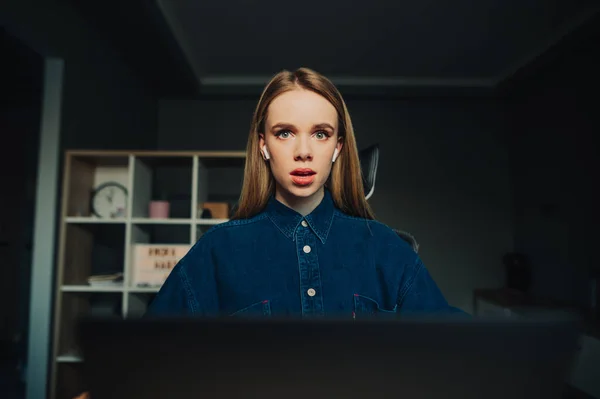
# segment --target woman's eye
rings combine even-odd
[[[278,138],[282,138],[284,139],[289,137],[290,133],[290,132],[286,130],[281,130],[283,131],[279,131],[276,135]]]
[[[327,133],[323,131],[320,131],[316,133],[317,139],[322,140],[323,140],[329,137]]]

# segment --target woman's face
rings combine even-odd
[[[338,138],[338,115],[332,104],[319,94],[303,89],[298,89],[283,93],[274,99],[268,108],[264,134],[260,134],[260,150],[265,144],[270,157],[270,167],[276,183],[276,198],[297,199],[308,199],[322,196],[324,186],[329,176],[333,164],[332,159],[335,149],[341,152],[342,142]]]

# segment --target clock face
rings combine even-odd
[[[92,203],[92,210],[95,215],[102,218],[116,218],[125,217],[125,214],[127,202],[127,189],[118,183],[111,182],[100,185],[93,194]]]

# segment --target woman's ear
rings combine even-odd
[[[341,138],[339,138],[335,148],[334,153],[332,158],[332,162],[335,162],[339,155],[343,146],[343,143]]]
[[[262,148],[263,159],[268,160],[270,159],[270,155],[267,149],[266,145],[265,144]]]
[[[335,161],[339,154],[339,151],[337,147],[336,147],[334,151],[333,158],[332,157],[332,162],[336,162]]]
[[[264,160],[266,160],[265,161],[270,159],[270,155],[267,149],[265,139],[264,141],[264,136],[263,134],[259,134],[259,147]]]

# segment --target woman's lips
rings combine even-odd
[[[291,175],[291,178],[293,182],[297,185],[305,186],[310,184],[313,183],[315,176],[314,174],[310,175]]]
[[[290,173],[292,181],[297,185],[304,186],[311,184],[314,180],[316,173],[311,169],[305,168],[307,169],[297,169]]]

